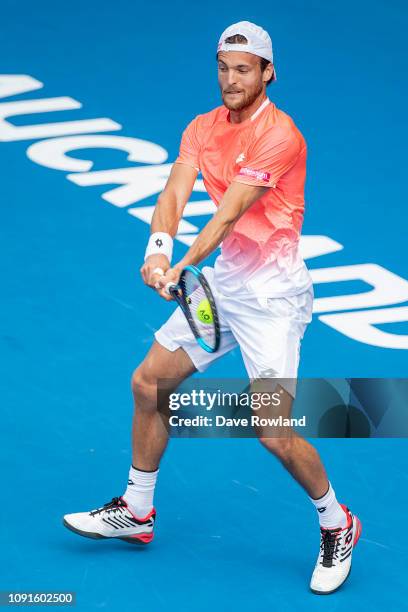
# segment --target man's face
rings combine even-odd
[[[263,79],[269,69],[270,65],[266,68],[264,73],[261,72],[260,63],[260,58],[254,54],[246,52],[230,51],[226,52],[220,51],[218,54],[218,80],[224,105],[230,110],[239,111],[249,106],[262,92],[266,85]]]

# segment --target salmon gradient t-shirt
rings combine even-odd
[[[237,296],[252,293],[259,297],[290,297],[311,287],[312,280],[299,251],[299,241],[304,213],[304,188],[306,169],[306,142],[290,117],[267,98],[254,114],[246,120],[237,124],[230,123],[228,110],[224,105],[195,118],[183,132],[179,154],[175,162],[190,165],[201,171],[204,184],[212,201],[218,205],[231,182],[270,187],[241,217],[221,245],[221,253],[214,264],[214,280],[221,293]]]

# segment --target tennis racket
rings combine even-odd
[[[218,315],[213,295],[205,277],[199,269],[191,265],[185,267],[180,276],[178,284],[172,283],[167,283],[165,289],[179,304],[198,343],[203,349],[210,353],[218,351],[220,340],[220,328]]]

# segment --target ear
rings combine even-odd
[[[262,75],[262,78],[263,82],[267,83],[270,80],[274,73],[274,67],[272,63],[269,63],[265,69]]]

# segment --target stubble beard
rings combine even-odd
[[[263,87],[261,84],[258,88],[250,93],[243,92],[243,96],[238,100],[234,102],[232,101],[228,101],[228,97],[223,92],[222,97],[224,105],[231,111],[239,111],[243,110],[252,104],[259,96],[262,93]]]

